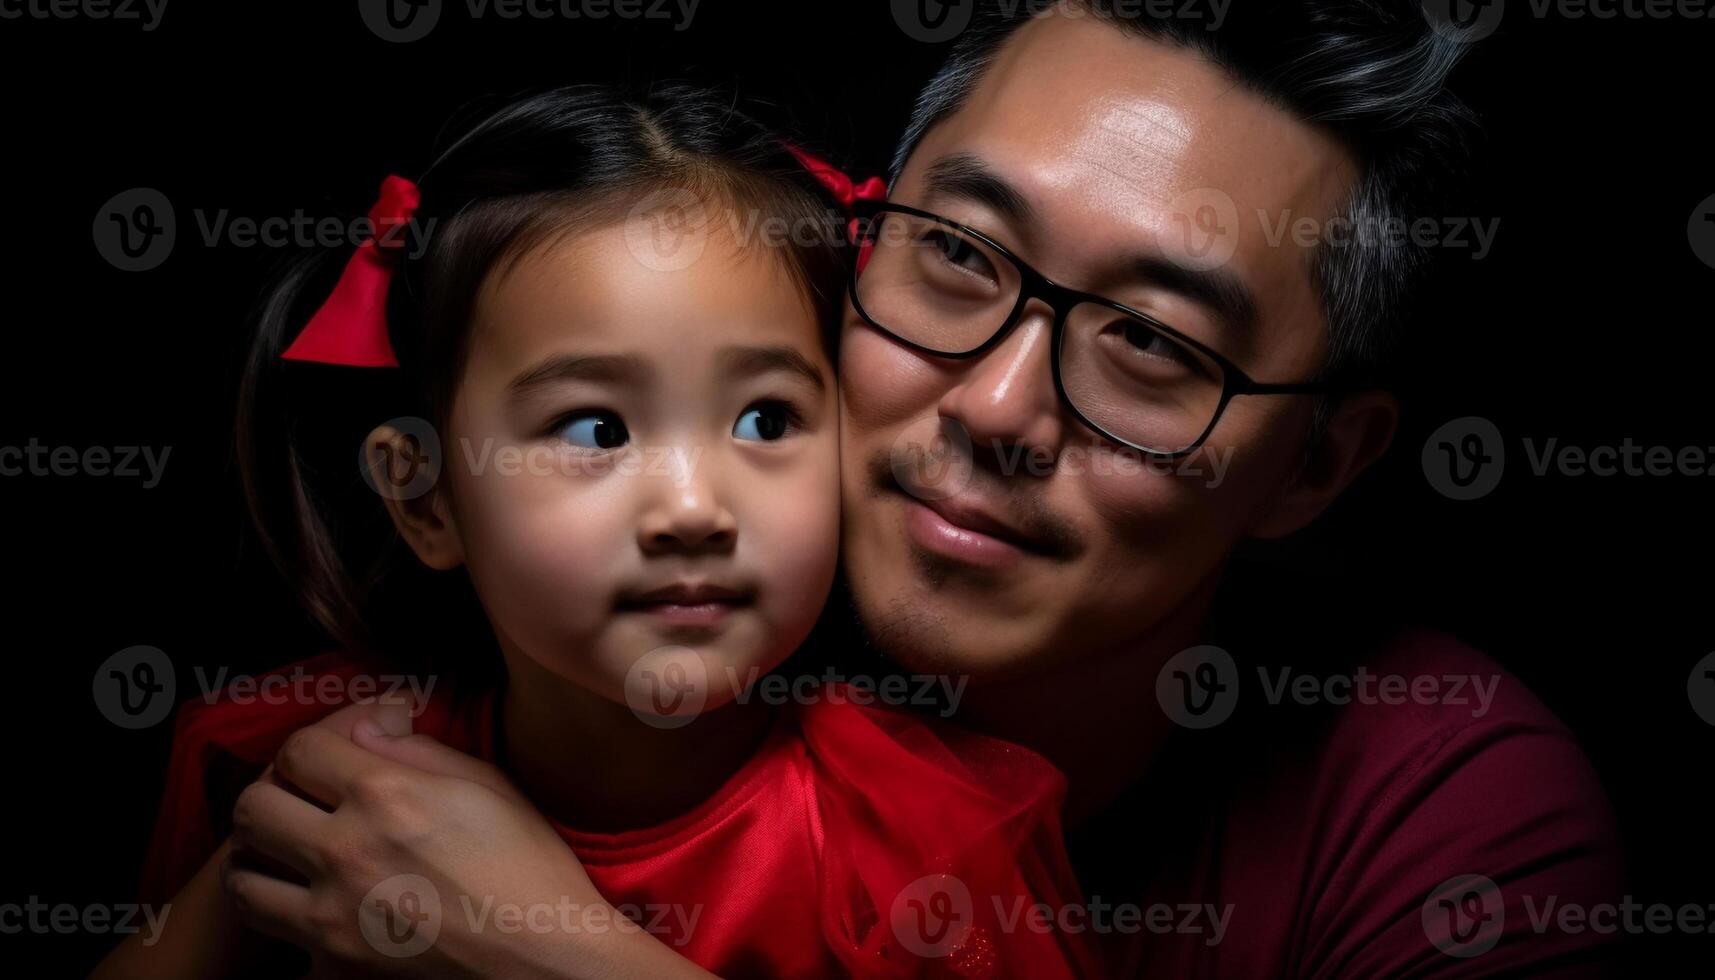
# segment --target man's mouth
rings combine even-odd
[[[1058,552],[1051,542],[1030,534],[999,515],[998,509],[987,505],[964,493],[942,498],[931,495],[919,496],[902,486],[896,488],[905,505],[905,531],[913,544],[924,551],[965,564],[996,570],[1013,568],[1028,557],[1054,557]]]

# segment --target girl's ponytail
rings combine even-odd
[[[280,359],[331,282],[345,256],[319,251],[290,261],[264,295],[255,316],[256,328],[244,365],[239,391],[235,432],[239,471],[247,507],[263,550],[287,578],[315,623],[343,648],[361,652],[372,651],[372,638],[364,627],[360,578],[346,565],[348,549],[336,543],[337,520],[328,512],[328,492],[316,485],[326,462],[304,441],[326,421],[292,395],[287,372],[328,370],[297,367]]]

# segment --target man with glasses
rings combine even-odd
[[[1087,894],[1114,905],[1177,910],[1166,928],[1111,929],[1111,947],[1122,975],[1198,976],[1601,975],[1614,934],[1541,921],[1547,901],[1587,908],[1620,900],[1616,835],[1603,793],[1571,735],[1518,681],[1488,659],[1444,636],[1415,630],[1355,643],[1344,622],[1363,616],[1339,595],[1307,595],[1294,606],[1226,588],[1231,556],[1245,539],[1282,537],[1314,521],[1390,444],[1399,410],[1384,381],[1428,260],[1425,248],[1362,233],[1438,214],[1470,130],[1470,113],[1443,87],[1463,45],[1439,33],[1416,2],[1296,2],[1235,8],[1217,31],[1184,12],[1157,17],[1126,4],[1077,3],[980,14],[920,97],[884,202],[866,206],[841,353],[846,576],[857,617],[876,648],[905,669],[971,677],[956,720],[1045,753],[1068,774],[1067,828]],[[1300,704],[1257,665],[1338,678]],[[1315,235],[1270,234],[1307,223]]]

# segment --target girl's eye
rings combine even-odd
[[[757,403],[743,412],[736,422],[733,431],[734,438],[759,441],[773,441],[783,438],[798,422],[795,412],[787,403],[776,401]]]
[[[558,429],[560,438],[573,445],[583,448],[607,450],[622,446],[628,442],[629,434],[623,422],[616,413],[604,410],[594,410],[579,413],[567,418]]]

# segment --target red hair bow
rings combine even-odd
[[[281,358],[356,367],[398,367],[398,362],[391,344],[385,316],[386,300],[399,248],[405,246],[405,230],[420,202],[417,185],[403,177],[389,176],[382,183],[379,196],[368,215],[374,237],[362,243],[347,263],[333,291]]]
[[[786,149],[820,181],[849,213],[857,200],[884,201],[888,195],[885,183],[878,177],[871,177],[860,184],[854,183],[850,177],[830,164],[791,144],[786,144]],[[856,262],[857,270],[860,274],[866,266],[874,244],[866,241],[860,249]],[[848,223],[848,236],[855,244],[859,237],[858,219],[854,216]]]
[[[826,162],[789,143],[786,148],[815,176],[846,209],[851,210],[856,200],[885,200],[887,193],[886,184],[879,177],[872,177],[860,184],[854,184],[852,178]]]

